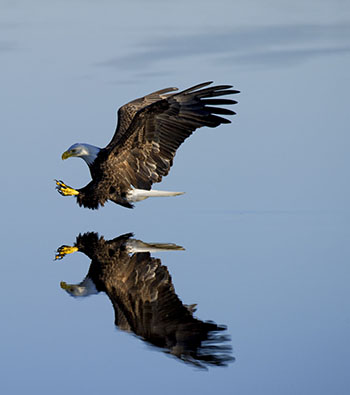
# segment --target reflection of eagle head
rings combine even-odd
[[[60,284],[61,288],[65,290],[70,296],[77,297],[83,297],[98,293],[98,292],[95,285],[91,279],[87,277],[80,283],[78,284],[68,284],[65,282],[63,280]]]

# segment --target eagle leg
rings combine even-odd
[[[71,196],[78,195],[79,193],[78,191],[73,188],[66,185],[63,181],[59,180],[55,180],[56,184],[56,190],[63,196]]]
[[[73,246],[62,245],[62,246],[58,248],[55,256],[55,260],[59,260],[63,259],[65,255],[78,251],[78,248]]]

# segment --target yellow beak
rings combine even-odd
[[[72,156],[72,152],[70,151],[65,151],[62,155],[62,160],[64,160]]]

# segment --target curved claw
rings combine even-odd
[[[58,248],[56,253],[54,261],[55,260],[59,260],[63,259],[65,255],[78,251],[78,248],[73,246],[62,245],[62,246]]]
[[[63,196],[71,196],[78,195],[79,193],[78,191],[73,188],[66,185],[63,181],[59,180],[55,180],[56,184],[56,190]]]

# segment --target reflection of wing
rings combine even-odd
[[[226,327],[219,326],[213,322],[204,322],[193,317],[193,307],[188,307],[182,304],[175,292],[169,272],[159,259],[152,258],[148,252],[141,252],[130,255],[128,244],[131,234],[127,234],[106,242],[103,237],[99,238],[96,233],[88,233],[77,237],[76,247],[90,257],[92,261],[87,277],[83,282],[91,279],[98,291],[104,291],[110,299],[113,305],[115,313],[115,323],[120,329],[134,333],[146,341],[185,361],[200,367],[211,365],[223,366],[233,359],[230,354],[230,347],[224,344],[228,339],[220,333]],[[159,246],[161,244],[151,244],[152,247]]]

